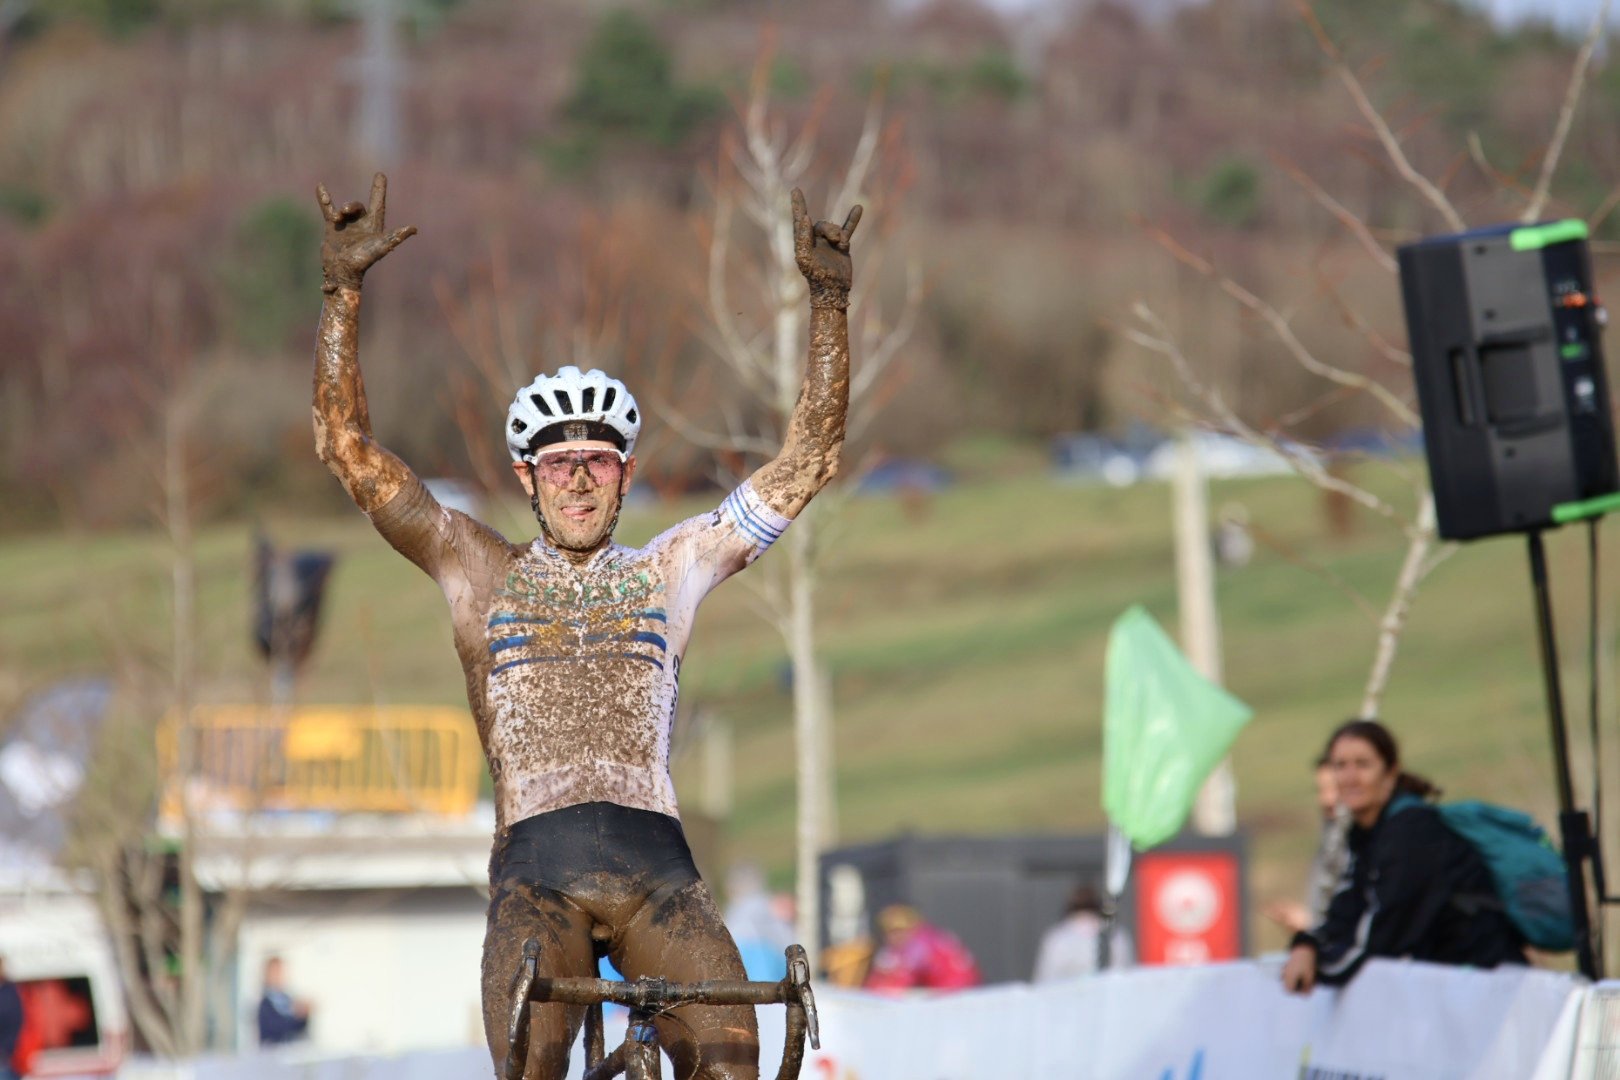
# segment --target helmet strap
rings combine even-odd
[[[548,543],[553,547],[557,546],[546,521],[540,508],[538,497],[539,484],[536,464],[530,460],[529,465],[531,500],[531,505],[533,512]]]

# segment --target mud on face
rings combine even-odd
[[[517,472],[547,540],[555,547],[571,557],[589,555],[609,542],[616,526],[624,495],[628,491],[635,469],[634,457],[626,459],[618,483],[596,484],[585,467],[576,469],[567,485],[557,485],[542,479],[533,467],[519,468]],[[610,443],[593,441],[558,444],[558,449],[608,447]]]
[[[622,502],[622,495],[618,486],[594,486],[582,468],[576,472],[573,484],[562,488],[540,480],[535,483],[532,498],[540,524],[555,547],[566,552],[593,552],[611,539]]]

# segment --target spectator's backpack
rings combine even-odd
[[[1485,802],[1471,800],[1433,806],[1444,824],[1478,851],[1491,874],[1503,911],[1532,947],[1548,951],[1569,951],[1576,946],[1565,861],[1544,830],[1525,813]],[[1391,813],[1424,803],[1412,795],[1401,795],[1391,805]]]

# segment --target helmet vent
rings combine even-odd
[[[574,415],[575,411],[571,397],[566,391],[558,390],[555,393],[556,400],[564,415]]]
[[[610,386],[605,389],[601,408],[605,412],[611,409],[617,396],[616,388]]]
[[[632,408],[627,412],[626,417],[627,421],[633,424],[638,421],[638,414],[636,408]]]
[[[525,429],[527,425],[520,419],[514,419],[511,424],[511,429],[514,434],[521,434]]]
[[[533,394],[530,400],[542,414],[547,417],[552,417],[555,415],[553,411],[547,404],[542,395],[538,394]]]
[[[595,405],[596,387],[586,387],[581,392],[581,397],[582,401],[581,410],[584,413],[591,413],[594,409]]]

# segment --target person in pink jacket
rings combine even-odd
[[[909,989],[955,990],[979,985],[982,980],[976,961],[963,943],[953,934],[924,920],[915,907],[895,903],[879,912],[878,921],[885,942],[875,955],[864,984],[867,989],[894,991]]]

